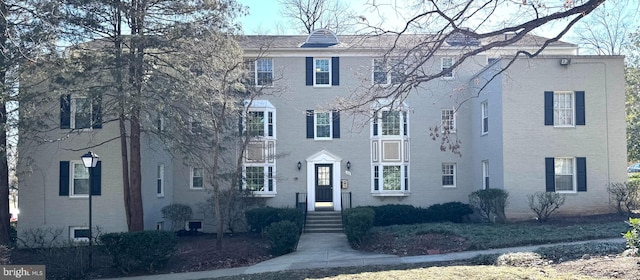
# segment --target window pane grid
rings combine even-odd
[[[251,137],[260,137],[265,135],[264,132],[264,112],[260,112],[252,111],[253,112],[248,112],[247,125],[247,134]]]
[[[455,184],[455,164],[442,163],[442,182],[443,186],[454,186]]]
[[[382,135],[400,135],[400,116],[398,111],[383,111],[381,120],[382,124]]]
[[[267,85],[272,85],[273,79],[273,70],[272,59],[260,59],[256,61],[257,67],[257,76],[258,80],[257,81],[258,85],[264,86]]]
[[[555,174],[555,189],[558,191],[574,191],[573,176],[574,172],[573,159],[571,158],[556,158],[554,161],[555,166],[554,170]]]
[[[441,125],[443,130],[453,131],[455,130],[454,111],[453,109],[443,109],[441,115],[442,120],[441,121]]]
[[[316,113],[316,137],[319,138],[330,138],[331,136],[331,113],[329,112],[324,112],[320,113]]]
[[[453,59],[450,57],[445,57],[443,58],[442,59],[442,69],[443,71],[447,70],[451,68],[453,64]],[[443,74],[443,77],[453,77],[453,71],[450,71]]]
[[[566,92],[568,93],[554,93],[554,125],[573,125],[574,114],[573,101],[573,93]]]
[[[329,79],[330,75],[329,68],[329,60],[327,59],[318,59],[316,60],[315,61],[315,78],[316,76],[315,84],[320,85],[329,85],[330,83]]]
[[[203,188],[203,169],[201,168],[193,168],[192,183],[192,188]]]
[[[386,65],[384,59],[374,59],[374,71],[373,69],[374,84],[387,84],[387,72]]]
[[[89,195],[89,172],[87,168],[82,164],[74,163],[73,166],[73,195]]]
[[[401,177],[400,166],[383,166],[383,190],[401,190]]]
[[[246,175],[246,186],[248,190],[255,191],[264,191],[264,187],[265,181],[264,167],[260,166],[248,166],[245,173]]]

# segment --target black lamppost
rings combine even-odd
[[[91,151],[88,152],[81,157],[84,165],[89,171],[89,189],[88,193],[89,203],[89,267],[91,270],[92,264],[92,245],[93,241],[92,230],[92,187],[93,189],[92,182],[92,177],[93,169],[98,163],[99,156]]]

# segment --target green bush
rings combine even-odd
[[[163,231],[142,231],[138,232],[112,233],[105,234],[100,236],[100,241],[106,253],[111,256],[114,266],[120,269],[122,272],[127,273],[140,269],[150,272],[154,271],[165,266],[168,261],[176,251],[177,239],[174,233]]]
[[[629,218],[629,221],[627,222],[631,228],[624,235],[628,248],[632,250],[633,254],[639,257],[640,253],[640,218]]]
[[[421,211],[417,208],[411,205],[393,204],[371,207],[375,213],[374,226],[384,226],[400,224],[414,224],[420,222],[420,215]]]
[[[469,200],[471,205],[478,210],[479,214],[485,219],[489,221],[493,221],[499,223],[506,223],[506,216],[504,211],[508,201],[508,192],[502,189],[484,189],[473,192],[469,196]]]
[[[302,231],[303,222],[304,218],[303,214],[299,209],[295,208],[281,208],[279,209],[278,210],[278,220],[276,221],[289,221],[293,222],[298,228],[300,234]]]
[[[192,213],[192,208],[188,205],[173,203],[162,208],[161,213],[163,218],[168,220],[172,223],[171,227],[173,232],[175,232],[181,229],[184,229],[186,222],[191,219]]]
[[[457,223],[463,222],[464,218],[469,215],[473,213],[472,207],[468,204],[459,202],[449,202],[442,204],[435,204],[430,206],[422,212],[421,218],[421,222],[443,222],[447,221]]]
[[[301,234],[304,218],[303,214],[298,208],[284,208],[262,207],[252,209],[246,212],[245,216],[250,230],[254,232],[263,233],[266,227],[267,227],[273,223],[281,221],[292,221],[298,228]]]
[[[348,240],[351,244],[360,245],[374,224],[375,214],[374,210],[368,207],[360,207],[356,208],[348,209],[343,212],[343,218],[344,230]]]
[[[255,208],[247,211],[245,215],[250,231],[261,233],[265,230],[264,229],[272,223],[278,221],[278,209],[270,207],[263,207],[259,208]]]
[[[299,228],[294,222],[285,220],[283,221],[275,222],[265,228],[265,232],[270,241],[271,245],[270,253],[276,256],[279,256],[290,253],[294,251],[299,238]]]

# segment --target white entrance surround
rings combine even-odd
[[[335,211],[341,211],[341,190],[340,186],[341,172],[341,158],[338,157],[325,150],[322,150],[306,159],[307,180],[307,196],[308,202],[307,207],[307,211],[315,211],[315,205],[316,201],[315,194],[315,164],[332,164],[332,184],[333,188],[332,193],[333,207]]]

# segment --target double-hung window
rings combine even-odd
[[[578,125],[585,125],[585,91],[546,91],[544,96],[545,108],[545,125],[557,127],[574,127]]]
[[[445,187],[450,187],[452,188],[456,186],[456,164],[454,163],[442,163],[442,186]]]
[[[324,111],[306,110],[306,131],[307,133],[306,138],[318,140],[328,140],[340,138],[340,111]]]
[[[575,118],[574,101],[574,96],[573,92],[554,92],[554,126],[573,126]]]
[[[315,139],[332,139],[332,112],[315,112]]]
[[[441,127],[443,132],[448,132],[452,133],[456,132],[456,125],[455,110],[453,109],[442,109],[441,114]]]
[[[71,193],[70,191],[71,196],[88,196],[89,192],[89,169],[85,167],[82,162],[71,162],[72,168],[72,173],[73,177],[71,181]]]
[[[550,157],[545,158],[546,180],[546,192],[580,192],[587,191],[587,177],[586,158],[582,157]]]
[[[327,86],[331,85],[331,59],[327,58],[314,58],[314,85]]]
[[[196,167],[192,167],[191,170],[191,177],[190,188],[200,190],[204,188],[204,172],[203,168]]]
[[[445,78],[454,78],[454,72],[452,68],[452,67],[454,63],[454,59],[451,57],[442,57],[441,60],[441,71],[444,73],[442,77]]]
[[[59,161],[59,196],[78,197],[88,197],[90,188],[91,188],[91,195],[96,196],[101,195],[101,161],[98,161],[96,167],[89,169],[85,167],[81,160],[75,161]],[[92,173],[90,177],[90,172]]]
[[[60,98],[60,128],[65,129],[81,129],[102,128],[101,96],[97,96],[89,97],[81,95],[62,95]]]
[[[406,70],[406,66],[400,59],[396,58],[373,58],[373,83],[377,85],[381,85],[398,84],[404,80]]]
[[[489,120],[488,112],[489,106],[488,108],[488,103],[487,101],[483,101],[481,104],[481,134],[483,135],[488,133],[488,124],[489,124],[488,120]]]
[[[262,86],[272,86],[273,84],[274,75],[273,60],[269,58],[262,58],[254,60],[245,60],[246,80],[249,85]]]

